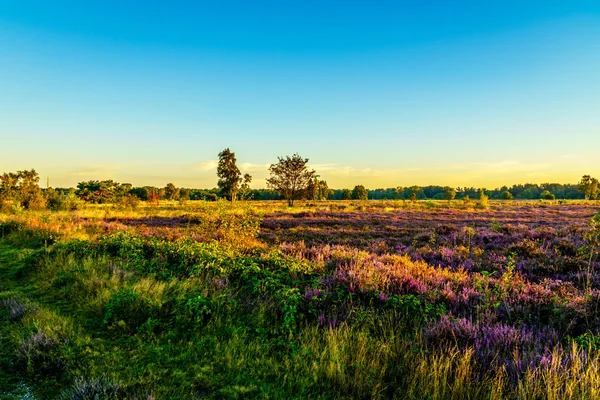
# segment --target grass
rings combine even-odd
[[[423,331],[449,312],[446,304],[431,293],[393,293],[404,273],[430,283],[441,279],[458,286],[474,280],[488,296],[480,309],[493,310],[513,292],[504,274],[495,278],[432,266],[381,250],[382,255],[359,249],[297,247],[297,254],[258,240],[257,217],[304,212],[330,212],[334,206],[358,216],[370,212],[418,209],[426,213],[455,206],[462,211],[462,202],[432,202],[423,205],[389,201],[383,202],[312,203],[290,210],[284,205],[267,202],[231,209],[224,204],[165,205],[128,210],[94,207],[75,213],[30,213],[0,216],[0,309],[0,394],[0,398],[74,399],[78,398],[209,399],[512,399],[597,399],[600,378],[598,353],[592,347],[567,340],[552,349],[540,364],[515,377],[502,367],[482,371],[471,346],[427,342]],[[490,202],[491,212],[500,207],[520,209],[518,205]],[[333,283],[327,283],[341,272],[348,273]],[[175,220],[177,225],[156,225]]]

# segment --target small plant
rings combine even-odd
[[[61,400],[110,400],[130,398],[131,397],[126,397],[126,392],[121,384],[105,376],[100,377],[87,380],[83,378],[78,378],[70,388],[62,392],[59,398]]]
[[[31,305],[26,301],[16,296],[14,296],[2,300],[0,303],[2,307],[8,311],[9,318],[13,321],[17,321],[21,319],[29,312],[37,310],[37,307]]]
[[[140,327],[152,317],[153,310],[152,306],[133,290],[129,289],[121,289],[112,295],[105,308],[104,324],[112,328],[117,328],[131,334],[136,333]]]
[[[59,376],[64,372],[69,363],[68,359],[63,355],[64,349],[69,343],[69,339],[62,339],[58,337],[48,335],[45,331],[40,330],[31,336],[24,339],[17,351],[17,360],[19,365],[31,375],[48,377]]]
[[[477,207],[481,209],[487,209],[489,206],[489,198],[483,189],[481,189],[479,193],[479,199],[477,203]]]

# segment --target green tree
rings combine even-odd
[[[555,195],[550,192],[551,191],[545,190],[540,194],[540,198],[542,199],[549,200],[555,200]]]
[[[315,175],[309,184],[307,190],[307,198],[314,200],[327,200],[331,192],[326,181],[322,180],[319,180],[317,175]]]
[[[394,193],[394,199],[404,199],[404,188],[401,186],[399,186],[395,188]]]
[[[110,180],[99,181],[95,180],[83,182],[78,183],[75,193],[81,199],[87,202],[96,203],[113,203],[119,201],[132,190],[131,184],[123,184]]]
[[[454,199],[456,196],[456,191],[454,188],[448,187],[445,191],[443,195],[444,199],[449,201]]]
[[[357,200],[368,200],[368,192],[366,188],[362,185],[357,185],[353,188],[352,193],[352,199]]]
[[[240,171],[236,164],[235,153],[231,152],[229,148],[227,148],[218,154],[219,159],[217,168],[218,184],[221,194],[229,200],[235,202],[240,185],[242,180]]]
[[[348,189],[343,189],[341,193],[341,200],[348,200],[352,199],[352,190]]]
[[[241,190],[248,192],[249,187],[248,186],[252,178],[249,174],[245,174],[243,178],[239,169],[236,164],[235,153],[231,152],[229,148],[227,148],[218,154],[219,158],[217,169],[218,183],[219,190],[221,195],[231,201],[235,202]]]
[[[252,191],[249,184],[251,183],[252,179],[252,178],[249,174],[245,174],[242,181],[240,188],[239,195],[240,199],[247,200],[249,200],[252,196]]]
[[[598,179],[594,178],[589,175],[584,175],[581,180],[579,186],[579,190],[584,193],[586,200],[593,200],[598,198],[599,192],[599,183]]]
[[[267,180],[267,186],[279,192],[281,196],[287,200],[289,206],[293,206],[295,200],[301,198],[305,195],[308,188],[311,182],[316,176],[316,172],[308,168],[307,164],[309,160],[303,158],[297,154],[292,155],[294,156],[278,157],[278,164],[272,164],[269,168],[270,176]]]
[[[502,192],[501,197],[502,200],[512,200],[513,198],[513,197],[512,193],[506,190],[507,191]]]
[[[22,206],[27,209],[41,209],[46,208],[47,202],[39,185],[39,175],[34,169],[19,171],[15,173],[4,173],[0,178],[0,203],[15,203]]]
[[[165,198],[168,200],[177,200],[179,197],[180,193],[180,189],[176,188],[174,184],[172,183],[168,183],[164,189],[165,189]]]

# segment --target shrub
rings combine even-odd
[[[545,190],[540,194],[540,198],[546,200],[555,200],[555,195],[550,192],[551,191]]]
[[[60,377],[67,367],[69,363],[68,359],[63,355],[64,347],[69,344],[69,339],[51,336],[41,329],[36,333],[22,341],[17,351],[17,364],[23,369],[32,375],[48,377]]]
[[[55,211],[72,211],[76,210],[81,209],[84,203],[75,194],[71,192],[63,193],[52,190],[49,190],[47,193],[48,209]]]
[[[83,378],[78,378],[68,390],[63,391],[59,399],[62,400],[109,400],[131,398],[126,396],[126,393],[122,385],[105,376],[100,377],[87,380]]]
[[[483,190],[481,190],[479,195],[479,199],[477,203],[477,207],[481,209],[485,209],[488,208],[489,204],[489,198],[485,193]]]
[[[23,318],[29,311],[34,311],[38,308],[32,305],[31,305],[26,301],[22,299],[17,296],[13,296],[8,298],[3,299],[0,303],[1,307],[5,309],[8,313],[9,318],[13,321],[17,321]]]
[[[137,332],[139,328],[151,318],[155,311],[150,303],[144,299],[137,293],[130,289],[121,289],[113,294],[110,299],[105,308],[104,324],[111,328],[124,331],[129,334],[133,334]]]

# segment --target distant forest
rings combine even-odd
[[[39,175],[34,169],[0,174],[0,209],[38,209],[71,210],[79,208],[84,202],[98,204],[111,203],[134,207],[141,201],[157,203],[161,200],[179,201],[192,200],[215,201],[219,199],[237,200],[287,200],[291,206],[294,199],[315,200],[425,200],[482,199],[511,200],[598,199],[600,195],[598,180],[588,175],[584,175],[580,184],[521,184],[489,190],[484,188],[466,187],[453,188],[446,186],[416,186],[374,189],[370,191],[360,184],[351,189],[332,189],[312,171],[306,169],[305,164],[308,160],[295,156],[280,159],[280,164],[271,167],[272,177],[267,182],[271,188],[267,189],[253,189],[249,187],[252,177],[246,174],[243,179],[234,162],[230,162],[228,168],[219,169],[219,187],[211,189],[179,188],[170,182],[164,187],[145,186],[135,187],[128,183],[119,183],[112,180],[94,180],[79,183],[76,188],[40,188],[39,183]],[[303,184],[291,187],[289,181],[298,182],[298,174],[294,175],[298,170],[305,174]],[[231,153],[221,153],[234,160]]]
[[[211,189],[177,188],[171,183],[162,188],[150,186],[138,187],[131,187],[127,183],[121,188],[114,187],[117,183],[110,181],[99,182],[94,181],[81,183],[75,191],[87,201],[99,202],[110,200],[110,193],[119,194],[129,193],[144,201],[161,200],[216,200],[223,197],[220,189],[216,188]],[[325,189],[326,195],[309,193],[305,194],[304,199],[313,200],[364,200],[364,191],[368,200],[409,200],[415,196],[419,200],[445,200],[450,187],[437,185],[388,188],[366,189],[361,184],[351,189]],[[581,190],[580,184],[521,184],[489,190],[483,188],[467,187],[454,189],[456,193],[454,199],[463,199],[467,196],[471,199],[478,199],[482,189],[490,199],[519,199],[526,200],[549,199],[585,199],[585,192]],[[278,191],[269,189],[251,189],[242,197],[247,200],[282,200],[283,198]],[[106,183],[102,186],[114,186],[113,190],[106,191],[109,198],[95,198],[86,190],[92,182]],[[61,191],[67,191],[75,189],[55,189]]]

